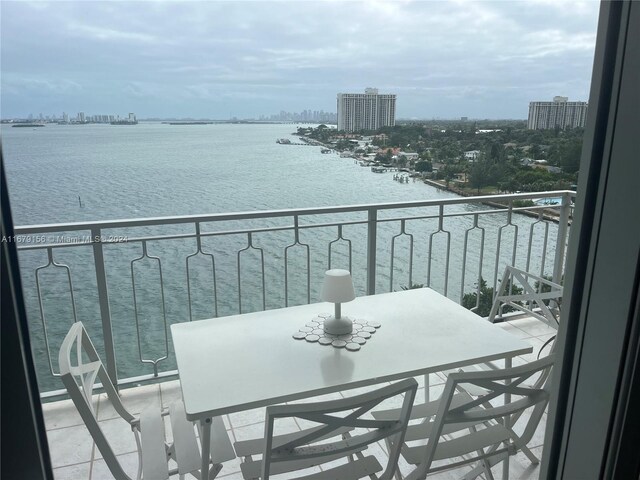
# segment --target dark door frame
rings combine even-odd
[[[630,406],[634,393],[638,395],[638,371],[634,370],[638,360],[638,286],[640,282],[640,200],[638,184],[640,173],[640,2],[625,0],[601,2],[601,6],[587,123],[583,147],[574,221],[568,250],[564,310],[558,340],[566,346],[554,372],[554,396],[551,401],[545,443],[552,446],[544,457],[541,478],[589,479],[612,478],[638,478],[638,447],[626,443],[634,438],[632,424],[637,425],[638,416]]]
[[[46,433],[29,336],[28,324],[23,300],[20,273],[2,154],[0,148],[0,174],[1,230],[0,244],[1,256],[1,318],[0,322],[1,360],[0,366],[1,374],[1,411],[0,415],[1,429],[0,478],[8,480],[41,479],[53,479]]]

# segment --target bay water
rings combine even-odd
[[[88,125],[48,125],[43,128],[13,128],[2,125],[2,145],[15,225],[27,225],[347,205],[452,198],[456,195],[418,182],[401,183],[393,180],[393,173],[377,174],[336,153],[322,154],[320,147],[276,144],[278,137],[294,140],[295,124],[235,124],[177,125],[144,122],[134,126]],[[153,372],[150,360],[158,360],[159,370],[175,369],[168,324],[185,321],[317,301],[331,246],[332,267],[349,268],[349,244],[352,250],[351,267],[357,294],[366,293],[366,224],[346,225],[340,240],[336,226],[300,230],[298,242],[290,229],[253,234],[250,246],[247,233],[202,237],[202,252],[212,254],[215,262],[215,290],[211,257],[198,254],[194,238],[147,241],[147,255],[143,255],[142,242],[127,242],[104,246],[109,299],[119,376],[124,378]],[[53,248],[52,260],[69,268],[74,293],[71,300],[66,268],[50,265],[46,249],[20,251],[22,277],[40,385],[43,390],[61,389],[61,383],[50,372],[57,372],[57,354],[61,340],[74,319],[84,321],[100,352],[104,352],[92,248],[88,246]],[[463,292],[473,291],[478,280],[481,230],[470,233],[464,284],[462,274],[465,231],[473,226],[473,216],[445,217],[441,230],[436,218],[407,221],[403,235],[399,220],[378,224],[376,292],[384,292],[427,282],[427,268],[431,256],[431,286],[458,302]],[[552,273],[557,225],[540,222],[529,228],[536,220],[516,213],[508,227],[506,213],[479,216],[479,226],[486,229],[482,275],[490,284],[511,259],[512,242],[517,241],[516,264],[536,272]],[[202,223],[202,232],[290,227],[294,220],[290,217]],[[108,230],[104,233],[127,237],[192,234],[196,226],[191,224]],[[366,220],[366,212],[300,217],[300,225]],[[382,220],[410,215],[437,216],[438,208],[381,211]],[[490,207],[462,204],[446,207],[445,213],[474,213]],[[496,269],[497,239],[501,231],[502,245]],[[61,230],[59,237],[77,234]],[[452,251],[447,259],[447,240]],[[413,239],[413,257],[408,254]],[[448,262],[449,276],[443,275]],[[36,278],[42,289],[39,297]]]

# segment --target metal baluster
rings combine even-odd
[[[515,266],[517,248],[518,232],[518,226],[512,223],[512,201],[509,201],[507,213],[507,223],[499,228],[498,231],[497,246],[495,267],[493,285],[494,290],[493,292],[494,300],[498,289],[497,284],[497,280],[500,258],[502,233],[504,229],[510,226],[514,228],[514,240],[513,244],[511,265]]]
[[[106,360],[106,370],[114,385],[117,387],[118,382],[115,346],[110,310],[109,298],[102,240],[101,229],[94,226],[91,230],[93,252],[100,312]]]
[[[429,253],[427,271],[427,286],[431,287],[431,269],[433,254],[433,237],[439,233],[445,233],[447,237],[444,279],[444,291],[443,293],[446,297],[448,289],[448,279],[450,255],[450,245],[451,235],[449,231],[444,230],[443,223],[444,205],[439,205],[439,223],[438,230],[429,236]]]
[[[529,238],[527,254],[526,266],[525,270],[528,272],[530,271],[531,263],[531,257],[533,242],[534,235],[534,231],[537,225],[543,224],[545,228],[544,231],[544,241],[543,252],[541,258],[541,268],[540,275],[542,276],[544,271],[544,267],[546,255],[547,239],[548,239],[549,223],[544,220],[543,212],[541,210],[538,215],[538,220],[534,222],[530,225]]]
[[[310,304],[310,252],[309,245],[301,243],[299,239],[299,219],[297,215],[294,216],[294,243],[285,247],[284,252],[285,283],[285,306],[289,306],[288,299],[288,249],[297,246],[301,246],[306,249],[307,271],[307,304]]]
[[[371,295],[375,294],[376,288],[376,251],[377,247],[376,243],[377,239],[377,208],[368,208],[367,235],[367,295]]]
[[[211,258],[214,301],[214,317],[218,317],[218,300],[217,287],[215,263],[214,255],[210,253],[205,253],[202,249],[200,230],[200,222],[195,222],[196,236],[196,243],[197,247],[196,252],[186,257],[187,291],[188,289],[189,319],[191,321],[193,320],[191,288],[190,281],[190,276],[189,259],[200,255]]]
[[[479,227],[478,222],[479,218],[479,214],[474,214],[474,221],[473,226],[465,231],[464,246],[463,251],[461,286],[460,302],[461,304],[464,296],[466,269],[466,262],[468,247],[468,238],[470,232],[476,229],[480,230],[481,234],[480,241],[480,248],[478,264],[477,293],[476,291],[476,305],[470,310],[474,311],[478,309],[480,301],[482,274],[482,270],[484,251],[485,228]]]
[[[549,228],[549,223],[544,220],[543,212],[540,210],[537,221],[532,223],[530,227],[528,247],[526,267],[525,271],[530,272],[530,263],[534,233],[535,225],[544,224],[544,230],[543,251],[541,257],[540,272],[540,276],[544,278],[544,272],[545,266],[547,245]],[[540,293],[542,289],[542,283],[538,281],[537,292]],[[531,299],[528,303],[528,308],[531,309],[534,307],[534,303]]]
[[[142,252],[141,256],[131,261],[131,272],[133,292],[134,310],[135,319],[137,334],[137,340],[139,351],[139,357],[141,362],[151,364],[154,371],[154,377],[158,377],[158,363],[168,357],[168,341],[167,326],[166,309],[161,261],[159,257],[149,255],[147,249],[147,242],[142,240]],[[147,359],[143,358],[141,342],[140,328],[138,312],[138,305],[136,291],[136,284],[135,279],[134,264],[145,259],[145,257],[153,261],[157,261],[159,275],[160,285],[163,325],[165,344],[165,355],[155,359]]]
[[[48,267],[57,268],[61,268],[66,271],[73,314],[73,323],[78,322],[73,287],[69,266],[65,264],[56,263],[53,257],[52,247],[47,247],[48,264],[36,268],[35,272],[37,293],[44,335],[45,344],[47,351],[48,360],[50,371],[53,376],[60,376],[60,372],[55,372],[53,366],[47,329],[44,305],[42,295],[40,280],[40,272]]]
[[[250,249],[259,251],[261,258],[261,270],[262,292],[262,296],[263,310],[266,310],[266,300],[265,277],[264,257],[264,253],[263,249],[259,247],[255,247],[253,244],[252,233],[248,231],[247,235],[248,237],[247,241],[248,241],[247,247],[238,251],[237,255],[238,285],[238,291],[239,313],[242,313],[241,272],[241,253]]]
[[[562,203],[560,209],[560,214],[558,224],[558,228],[553,275],[552,279],[554,283],[561,284],[564,271],[565,254],[565,250],[568,238],[569,224],[569,217],[571,205],[570,194],[562,194]]]
[[[331,269],[332,263],[332,244],[342,240],[348,243],[349,255],[348,254],[349,260],[349,270],[352,274],[352,244],[351,240],[343,237],[342,225],[338,225],[338,239],[331,241],[328,245],[328,269]]]
[[[402,236],[408,236],[410,240],[409,257],[409,280],[408,289],[412,289],[412,279],[413,257],[414,238],[412,234],[407,234],[405,230],[405,219],[401,219],[401,229],[400,233],[392,237],[391,246],[390,274],[390,283],[389,292],[393,291],[393,283],[395,242],[396,238]]]

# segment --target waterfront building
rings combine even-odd
[[[473,163],[477,160],[480,155],[480,151],[478,150],[470,150],[472,151],[468,151],[464,152],[464,156],[467,161],[471,163]]]
[[[396,94],[379,94],[378,89],[372,88],[367,88],[364,93],[339,93],[337,96],[337,106],[338,130],[348,131],[371,130],[376,130],[381,127],[395,125]]]
[[[584,127],[586,119],[588,102],[569,102],[568,97],[556,96],[552,102],[530,102],[528,120],[528,129],[553,129],[557,127],[564,129],[569,128]]]

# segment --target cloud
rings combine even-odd
[[[587,99],[592,64],[598,8],[598,2],[532,1],[288,1],[177,2],[173,1],[117,2],[2,2],[2,116],[23,115],[42,109],[43,104],[63,111],[73,107],[89,112],[110,107],[118,111],[135,111],[140,115],[226,117],[231,110],[241,115],[267,114],[282,110],[335,109],[335,93],[372,86],[398,94],[398,115],[408,117],[525,117],[529,100],[550,98],[561,93],[575,99]]]

